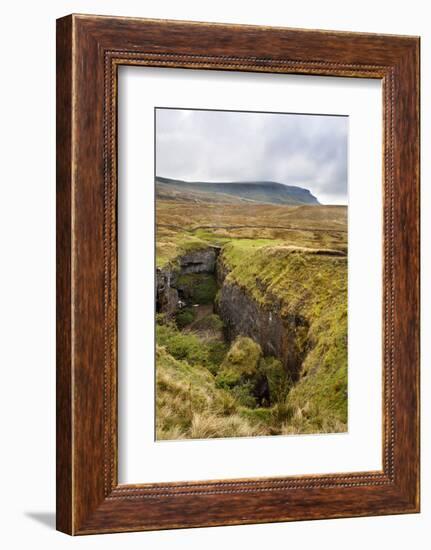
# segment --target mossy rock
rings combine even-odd
[[[217,373],[227,351],[227,347],[224,342],[214,341],[203,342],[197,335],[192,332],[181,332],[173,322],[162,325],[156,325],[156,340],[158,345],[164,348],[174,359],[187,361],[191,366],[198,365],[204,367],[213,374]]]
[[[181,329],[185,327],[193,322],[196,316],[195,311],[191,308],[185,308],[177,312],[177,313],[175,317],[177,326]]]
[[[212,313],[212,314],[206,316],[195,322],[193,327],[195,330],[210,331],[221,331],[224,326],[223,322],[218,315]]]
[[[233,371],[242,376],[252,376],[257,374],[259,361],[262,356],[262,351],[260,345],[250,338],[245,336],[238,336],[231,346],[221,366],[221,371]]]
[[[266,378],[268,382],[271,404],[280,403],[284,402],[293,384],[291,377],[286,372],[280,360],[274,357],[261,357],[259,364],[259,370]]]
[[[177,287],[188,301],[199,304],[210,304],[214,302],[217,291],[217,284],[214,274],[190,273],[188,274],[184,274],[179,277],[177,283]]]
[[[235,340],[221,365],[216,378],[217,387],[231,390],[236,399],[244,406],[254,408],[257,404],[255,393],[255,387],[260,374],[258,368],[262,353],[261,347],[249,337],[239,336]]]

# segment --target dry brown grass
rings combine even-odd
[[[247,225],[264,226],[268,225],[288,227],[292,226],[307,229],[311,227],[327,230],[334,230],[345,231],[347,223],[347,207],[341,206],[283,206],[259,204],[253,205],[233,204],[201,204],[197,206],[192,204],[186,204],[170,201],[157,200],[157,224],[162,225],[175,225],[184,229],[189,229],[203,225]]]
[[[160,351],[157,360],[157,439],[174,439],[250,436],[254,435],[345,432],[346,428],[347,394],[345,390],[347,379],[346,357],[347,327],[346,305],[347,283],[347,265],[345,255],[347,251],[347,208],[332,206],[303,206],[295,207],[268,205],[196,204],[157,200],[157,264],[161,265],[173,261],[184,251],[216,244],[224,247],[222,255],[231,270],[230,278],[245,288],[258,303],[265,303],[268,297],[278,297],[282,314],[295,311],[309,320],[311,349],[303,365],[301,379],[289,393],[289,398],[280,407],[280,415],[273,414],[269,409],[245,409],[231,394],[216,385],[214,377],[207,368],[185,360],[177,361],[165,350]],[[202,338],[202,347],[208,339]]]
[[[252,426],[243,418],[238,415],[232,415],[225,417],[212,416],[205,414],[197,413],[193,415],[190,431],[188,437],[195,439],[217,438],[224,437],[247,437],[251,436],[264,435],[265,431],[263,428]]]
[[[171,201],[157,200],[157,234],[156,238],[157,254],[157,264],[161,265],[173,260],[184,251],[193,248],[205,247],[209,244],[222,244],[233,239],[261,239],[272,240],[276,244],[299,246],[314,249],[347,249],[347,208],[342,206],[292,206],[228,204],[202,204],[196,205]]]

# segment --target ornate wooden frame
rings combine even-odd
[[[414,37],[123,18],[73,15],[57,20],[57,529],[70,534],[79,534],[343,517],[419,512],[419,38]],[[336,474],[198,482],[119,485],[117,480],[116,233],[116,107],[117,67],[125,64],[272,73],[286,73],[375,78],[383,81],[384,121],[384,251],[383,356],[384,386],[383,471]]]

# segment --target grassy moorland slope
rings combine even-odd
[[[158,343],[156,351],[157,368],[156,373],[156,423],[157,439],[172,439],[272,435],[289,432],[288,419],[294,415],[284,401],[290,383],[279,362],[273,358],[263,358],[260,347],[248,337],[238,337],[229,349],[221,343],[201,340],[198,335],[191,333],[182,333],[172,325],[157,325],[158,335]],[[257,407],[255,399],[249,392],[251,382],[263,375],[268,377],[273,393],[273,403],[269,406]]]
[[[343,431],[347,421],[347,257],[330,254],[319,248],[317,253],[302,247],[297,248],[290,245],[265,245],[256,247],[244,242],[232,242],[224,248],[223,257],[230,270],[227,281],[236,283],[253,296],[254,300],[264,306],[268,306],[275,301],[279,304],[281,317],[297,316],[308,320],[308,330],[306,334],[298,332],[298,337],[307,340],[299,345],[306,348],[305,359],[301,367],[299,380],[291,389],[285,401],[294,411],[295,418],[291,426],[291,432]]]
[[[333,248],[347,250],[347,208],[342,206],[279,206],[258,204],[254,205],[224,204],[200,204],[199,207],[193,204],[158,200],[156,216],[156,260],[158,267],[174,261],[179,256],[188,251],[207,247],[210,244],[222,245],[233,240],[253,240],[258,247],[261,241],[267,244],[290,244],[294,246]]]
[[[157,326],[157,438],[163,439],[330,432],[341,432],[347,429],[347,208],[334,206],[282,206],[263,204],[200,204],[158,199],[157,204],[157,265],[164,268],[176,266],[178,258],[185,253],[215,245],[221,248],[219,261],[226,273],[225,284],[236,285],[263,309],[276,303],[281,317],[298,316],[307,320],[307,330],[298,330],[293,336],[305,352],[297,380],[290,379],[277,358],[263,355],[261,347],[249,338],[239,336],[230,345],[219,338],[221,321],[216,315],[193,322],[193,311],[184,323],[176,324],[160,316]],[[269,383],[270,403],[252,393],[263,376]]]

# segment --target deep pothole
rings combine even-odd
[[[182,256],[174,268],[159,269],[157,273],[156,310],[177,327],[181,333],[197,336],[203,345],[212,350],[215,346],[219,359],[219,364],[210,368],[220,386],[230,391],[248,407],[270,407],[278,400],[273,392],[278,391],[271,382],[269,372],[277,371],[275,361],[279,362],[286,379],[284,384],[280,381],[283,376],[277,375],[284,392],[298,380],[302,364],[310,347],[308,339],[309,326],[307,320],[297,315],[289,315],[282,318],[276,307],[269,308],[257,303],[246,291],[234,283],[226,281],[227,268],[218,259],[220,248],[213,247],[191,252]]]

